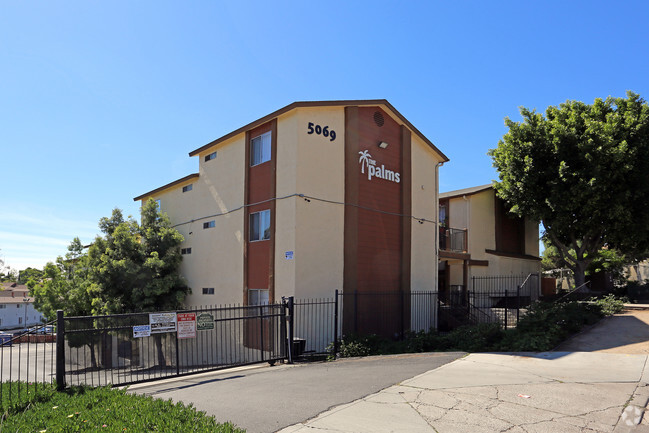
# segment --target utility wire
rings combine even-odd
[[[187,224],[210,218],[228,215],[248,207],[254,206],[274,201],[282,200],[294,197],[302,198],[309,203],[312,200],[321,202],[345,206],[352,206],[361,209],[377,213],[401,217],[405,217],[413,219],[417,221],[421,224],[425,222],[437,224],[437,221],[411,215],[385,211],[355,204],[331,200],[316,197],[298,193],[295,193],[281,197],[277,197],[257,202],[239,206],[228,211],[220,213],[205,216],[193,219],[173,225],[171,227],[176,227]]]

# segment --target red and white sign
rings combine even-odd
[[[179,339],[188,338],[196,338],[196,313],[177,313],[177,335]]]

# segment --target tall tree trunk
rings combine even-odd
[[[577,261],[573,269],[575,282],[575,288],[580,288],[580,291],[584,291],[588,289],[583,287],[585,281],[585,272],[587,264],[581,261]]]
[[[95,351],[94,343],[90,342],[88,345],[90,349],[91,359],[91,365],[93,369],[96,369],[97,367],[97,363]]]
[[[166,366],[166,361],[164,353],[162,346],[162,335],[157,333],[154,337],[155,345],[156,345],[158,361],[158,365],[162,367]]]

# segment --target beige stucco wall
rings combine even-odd
[[[167,213],[174,225],[195,220],[197,221],[179,225],[175,228],[185,237],[181,248],[192,247],[192,254],[183,255],[181,270],[193,292],[186,299],[187,306],[233,303],[241,303],[243,288],[243,210],[237,210],[226,215],[203,218],[212,215],[221,214],[242,207],[244,198],[244,160],[245,156],[244,137],[240,136],[216,146],[199,155],[199,178],[180,184],[154,195],[153,199],[161,199],[161,210]],[[203,287],[215,287],[215,295],[202,295]],[[204,156],[217,150],[217,158],[208,162],[204,162]],[[215,228],[203,229],[203,222],[215,220]],[[193,182],[192,191],[182,193],[182,187]]]
[[[317,199],[343,203],[345,195],[344,180],[344,131],[345,119],[343,107],[298,108],[291,117],[279,123],[278,178],[278,196],[296,193],[314,197],[309,203],[302,198],[287,200],[294,211],[294,216],[281,223],[283,232],[289,235],[285,238],[278,237],[276,241],[276,293],[280,295],[294,295],[299,298],[332,297],[335,289],[343,289],[344,243],[344,205],[324,202]],[[306,133],[308,122],[336,131],[336,139],[332,141],[322,135]],[[294,251],[294,260],[287,260],[284,255],[288,251]],[[278,228],[281,216],[278,211]],[[286,167],[285,173],[281,167]]]
[[[275,232],[275,301],[292,294],[298,298],[332,297],[335,289],[343,289],[345,189],[345,107],[302,107],[277,117],[277,154]],[[185,239],[182,248],[192,247],[192,254],[183,256],[181,270],[193,292],[186,300],[188,306],[233,303],[241,303],[243,295],[243,241],[244,221],[243,214],[245,167],[245,133],[241,134],[197,154],[200,177],[155,194],[154,199],[161,199],[161,208],[168,213],[174,224],[196,220],[176,227]],[[441,158],[422,140],[412,133],[412,215],[432,221],[437,220],[435,166]],[[435,240],[436,228],[433,223],[420,224],[412,220],[412,255],[411,272],[412,290],[435,290],[437,285]],[[309,121],[337,132],[336,139],[306,132]],[[215,295],[202,295],[202,287],[215,287]],[[213,219],[216,223],[214,228],[202,229],[203,223]],[[193,190],[182,194],[182,186],[193,182]],[[206,162],[203,157],[216,151],[216,159]],[[294,194],[301,194],[312,197],[309,202]],[[285,252],[293,252],[293,259],[287,259]],[[227,215],[202,218],[223,213]]]
[[[486,249],[495,249],[495,214],[494,210],[495,202],[495,197],[492,188],[472,195],[468,197],[470,205],[471,219],[468,236],[469,242],[469,250],[473,259],[480,260],[487,260],[487,256]]]
[[[423,218],[429,221],[437,221],[437,206],[435,199],[437,188],[435,172],[436,164],[441,161],[434,151],[416,135],[412,135],[411,152],[412,176],[411,198],[412,216],[419,218]],[[411,218],[411,291],[428,291],[437,290],[436,266],[437,256],[435,247],[437,226],[431,222],[426,222],[422,224]]]
[[[495,193],[493,189],[489,189],[466,196],[466,200],[462,197],[450,198],[449,226],[453,228],[469,227],[468,240],[468,250],[473,260],[488,260],[488,266],[470,266],[468,276],[470,285],[471,277],[511,275],[519,275],[540,272],[540,262],[536,260],[501,256],[488,253],[484,250],[495,250]],[[525,253],[531,256],[538,257],[539,253],[538,238],[538,224],[526,220],[525,229]],[[463,271],[461,262],[450,262],[450,285],[463,285]]]

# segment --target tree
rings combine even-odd
[[[120,210],[115,208],[110,218],[102,218],[99,225],[104,235],[95,239],[88,252],[91,278],[99,285],[104,296],[102,311],[108,313],[171,310],[181,307],[189,289],[178,271],[181,262],[180,245],[184,239],[171,225],[167,216],[159,212],[156,201],[150,200],[141,208],[141,225],[131,218],[125,220]]]
[[[28,283],[37,310],[41,312],[48,321],[55,320],[57,310],[63,310],[67,316],[87,316],[96,312],[93,308],[97,298],[101,296],[99,288],[88,279],[88,261],[79,238],[75,238],[68,247],[68,253],[63,257],[59,256],[55,263],[49,261],[43,269],[43,283],[36,283],[35,279],[30,279]],[[70,347],[80,347],[86,344],[90,350],[92,367],[96,367],[97,364],[94,347],[99,337],[93,334],[69,333],[67,337]]]
[[[509,203],[510,212],[542,222],[544,230],[543,237],[556,247],[561,258],[574,273],[576,286],[584,284],[586,270],[604,246],[617,250],[633,259],[640,259],[649,248],[649,213],[645,210],[649,199],[649,105],[638,95],[628,91],[627,98],[596,99],[592,105],[573,100],[547,108],[545,116],[523,107],[520,111],[524,121],[516,122],[506,118],[505,123],[509,130],[498,143],[498,147],[488,151],[500,176],[495,188],[499,196]]]
[[[27,267],[26,269],[19,271],[18,278],[18,284],[27,284],[29,280],[33,280],[37,283],[40,282],[43,276],[43,271],[31,267]]]
[[[115,208],[110,218],[102,218],[99,225],[105,236],[96,238],[88,253],[91,279],[102,288],[101,310],[108,313],[173,310],[181,307],[189,289],[178,271],[181,261],[180,246],[184,239],[180,233],[172,227],[167,216],[159,211],[157,203],[149,199],[141,209],[141,225],[131,218],[125,220],[120,210]],[[155,334],[159,364],[166,365],[160,334]]]

